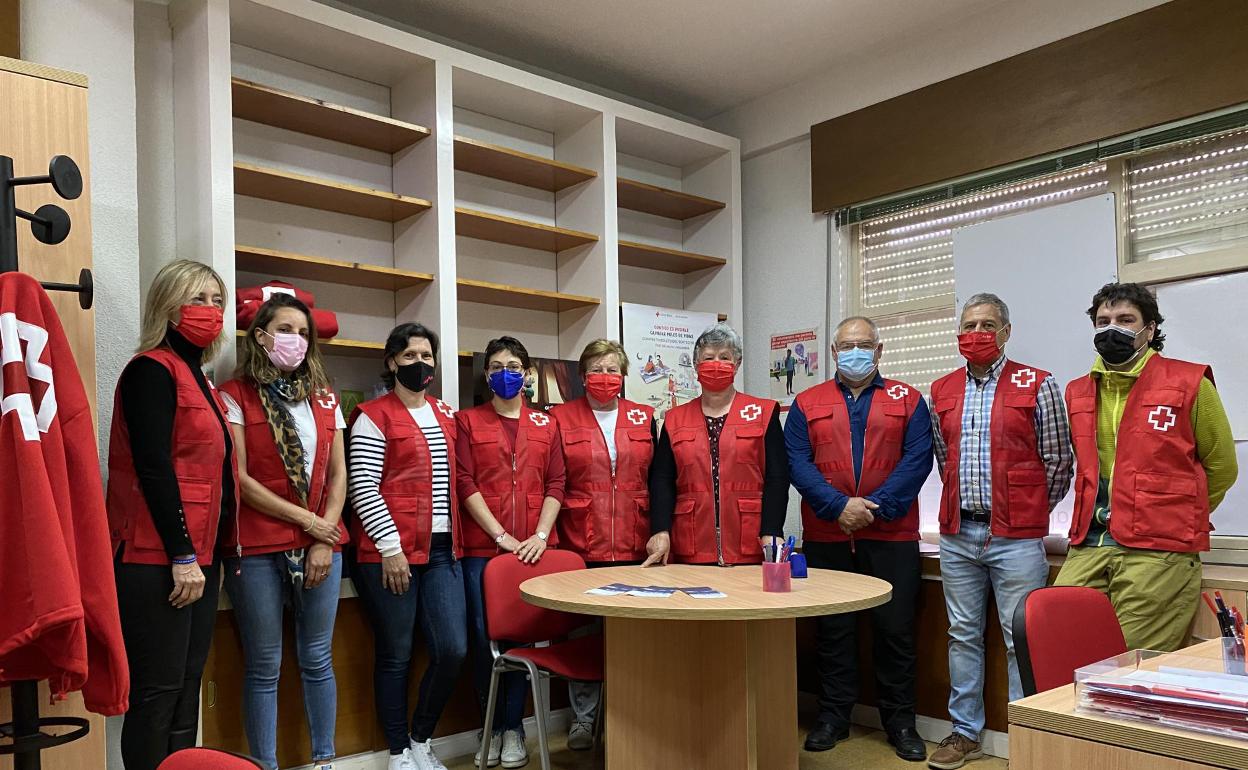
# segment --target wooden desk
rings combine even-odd
[[[525,600],[538,606],[605,617],[607,766],[613,770],[646,767],[694,769],[796,770],[798,764],[795,617],[853,612],[883,604],[892,596],[889,583],[863,575],[812,569],[808,579],[794,581],[791,593],[763,593],[760,566],[727,568],[675,565],[661,568],[617,567],[559,573],[525,581],[520,588]],[[709,586],[727,594],[723,599],[694,599],[680,592],[668,598],[587,595],[584,591],[616,582],[634,585]]]
[[[1099,770],[1188,770],[1196,768],[1248,768],[1248,742],[1189,731],[1160,727],[1076,711],[1074,684],[1012,702],[1008,707],[1011,768],[1015,770],[1047,770],[1051,768],[1095,768]],[[1212,671],[1221,669],[1221,644],[1216,640],[1189,647],[1175,654],[1210,659]]]

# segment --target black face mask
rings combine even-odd
[[[1142,331],[1134,334],[1117,326],[1112,325],[1097,331],[1094,336],[1094,346],[1106,364],[1113,366],[1121,366],[1133,360],[1139,353],[1135,347],[1136,339]]]
[[[425,391],[434,378],[435,367],[423,361],[418,361],[407,365],[397,366],[395,373],[396,380],[409,390],[416,392]]]

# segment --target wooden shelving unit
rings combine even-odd
[[[722,258],[629,241],[620,241],[618,245],[618,260],[620,265],[639,267],[681,274],[685,274],[699,270],[723,266],[727,261]]]
[[[242,245],[236,245],[235,252],[237,269],[250,272],[271,274],[357,287],[390,290],[395,291],[432,282],[434,278],[432,274],[402,270],[394,268]]]
[[[571,309],[596,306],[602,303],[598,298],[525,288],[490,282],[467,279],[457,279],[457,293],[459,301],[487,304],[496,304],[525,309],[560,312]]]
[[[633,210],[682,221],[723,209],[727,205],[723,202],[620,177],[617,181],[617,205],[622,208]]]
[[[457,135],[454,141],[454,167],[458,170],[552,192],[556,192],[597,177],[596,171]]]
[[[431,208],[430,202],[422,199],[252,164],[234,162],[234,190],[237,194],[389,222],[397,222]]]
[[[335,141],[388,153],[395,153],[428,137],[431,132],[425,127],[298,95],[238,78],[232,78],[233,113],[234,117]]]
[[[318,344],[324,353],[328,354],[364,358],[374,358],[379,360],[384,350],[384,344],[379,342],[371,342],[346,339],[336,337],[329,340],[318,340]],[[237,337],[246,337],[246,330],[237,330]]]
[[[599,237],[589,233],[498,215],[456,206],[456,235],[517,246],[553,252],[557,252],[595,242]]]

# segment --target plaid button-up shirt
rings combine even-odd
[[[968,372],[962,414],[959,453],[959,489],[962,509],[978,512],[990,512],[992,504],[991,438],[990,423],[996,388],[1007,358],[1003,355],[990,368],[984,379],[978,380]],[[1049,508],[1053,509],[1067,494],[1074,473],[1074,459],[1066,410],[1060,389],[1051,374],[1039,385],[1034,418],[1037,438],[1037,450],[1046,468]],[[947,446],[941,434],[938,416],[932,409],[934,453],[942,476],[947,455]]]

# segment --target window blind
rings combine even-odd
[[[884,377],[900,380],[928,394],[933,381],[964,364],[958,354],[955,338],[957,319],[951,301],[948,308],[893,316],[877,320],[884,349],[880,360],[880,372]]]
[[[859,293],[860,307],[864,314],[874,318],[901,309],[896,306],[918,300],[945,300],[952,305],[954,291],[953,234],[955,229],[1001,217],[1108,192],[1108,169],[1104,163],[1093,163],[1080,168],[980,192],[937,204],[920,206],[858,223]]]
[[[1198,139],[1129,159],[1127,166],[1128,220],[1128,253],[1130,261],[1149,261],[1238,247],[1248,248],[1248,127]]]

